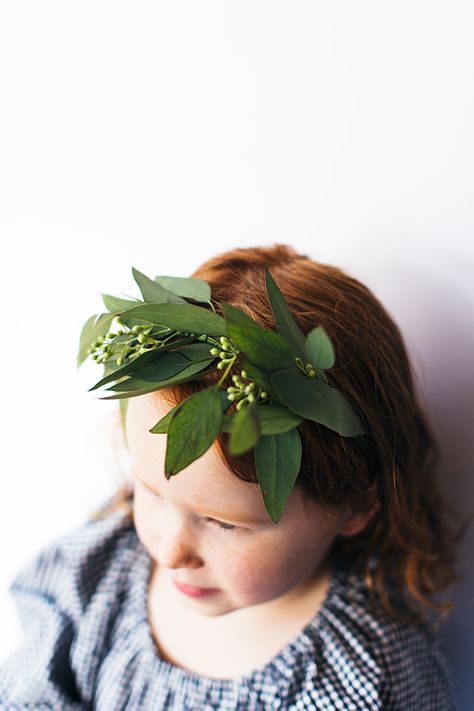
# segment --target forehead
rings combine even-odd
[[[154,490],[169,495],[176,501],[187,502],[198,509],[215,508],[217,504],[224,510],[237,513],[248,518],[258,518],[262,521],[269,520],[261,496],[258,485],[242,481],[226,466],[213,446],[200,457],[176,475],[172,476],[167,480],[164,474],[167,434],[155,434],[148,432],[173,406],[155,392],[130,399],[127,406],[126,423],[127,441],[135,476]]]

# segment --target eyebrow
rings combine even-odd
[[[220,512],[215,512],[207,510],[195,510],[200,514],[212,518],[222,519],[234,521],[241,523],[246,523],[261,524],[263,523],[261,519],[254,519],[246,517],[242,517],[235,514],[228,514]],[[134,474],[135,478],[147,489],[156,496],[160,496],[161,495],[145,482],[140,479],[136,474]]]

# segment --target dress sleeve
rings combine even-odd
[[[43,551],[19,573],[10,585],[9,592],[15,603],[20,620],[23,634],[23,642],[0,667],[0,708],[4,711],[79,711],[87,708],[81,701],[73,670],[70,663],[70,652],[75,639],[80,606],[77,595],[69,583],[70,575],[67,562],[59,545],[52,545]]]

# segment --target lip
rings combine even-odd
[[[219,591],[215,588],[203,588],[192,586],[185,584],[179,582],[172,578],[174,584],[179,591],[189,596],[194,597],[202,597],[214,594]]]

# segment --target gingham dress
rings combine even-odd
[[[390,620],[382,610],[371,608],[363,578],[336,569],[323,605],[310,622],[270,661],[253,672],[230,679],[215,679],[198,675],[161,659],[151,632],[147,614],[147,593],[152,561],[137,536],[133,523],[124,512],[117,511],[102,520],[90,521],[44,549],[17,576],[10,587],[24,630],[24,643],[0,668],[0,711],[76,711],[88,709],[95,711],[230,710],[316,709],[354,711],[385,709],[404,711],[445,711],[454,709],[455,677],[437,642],[430,634]]]

